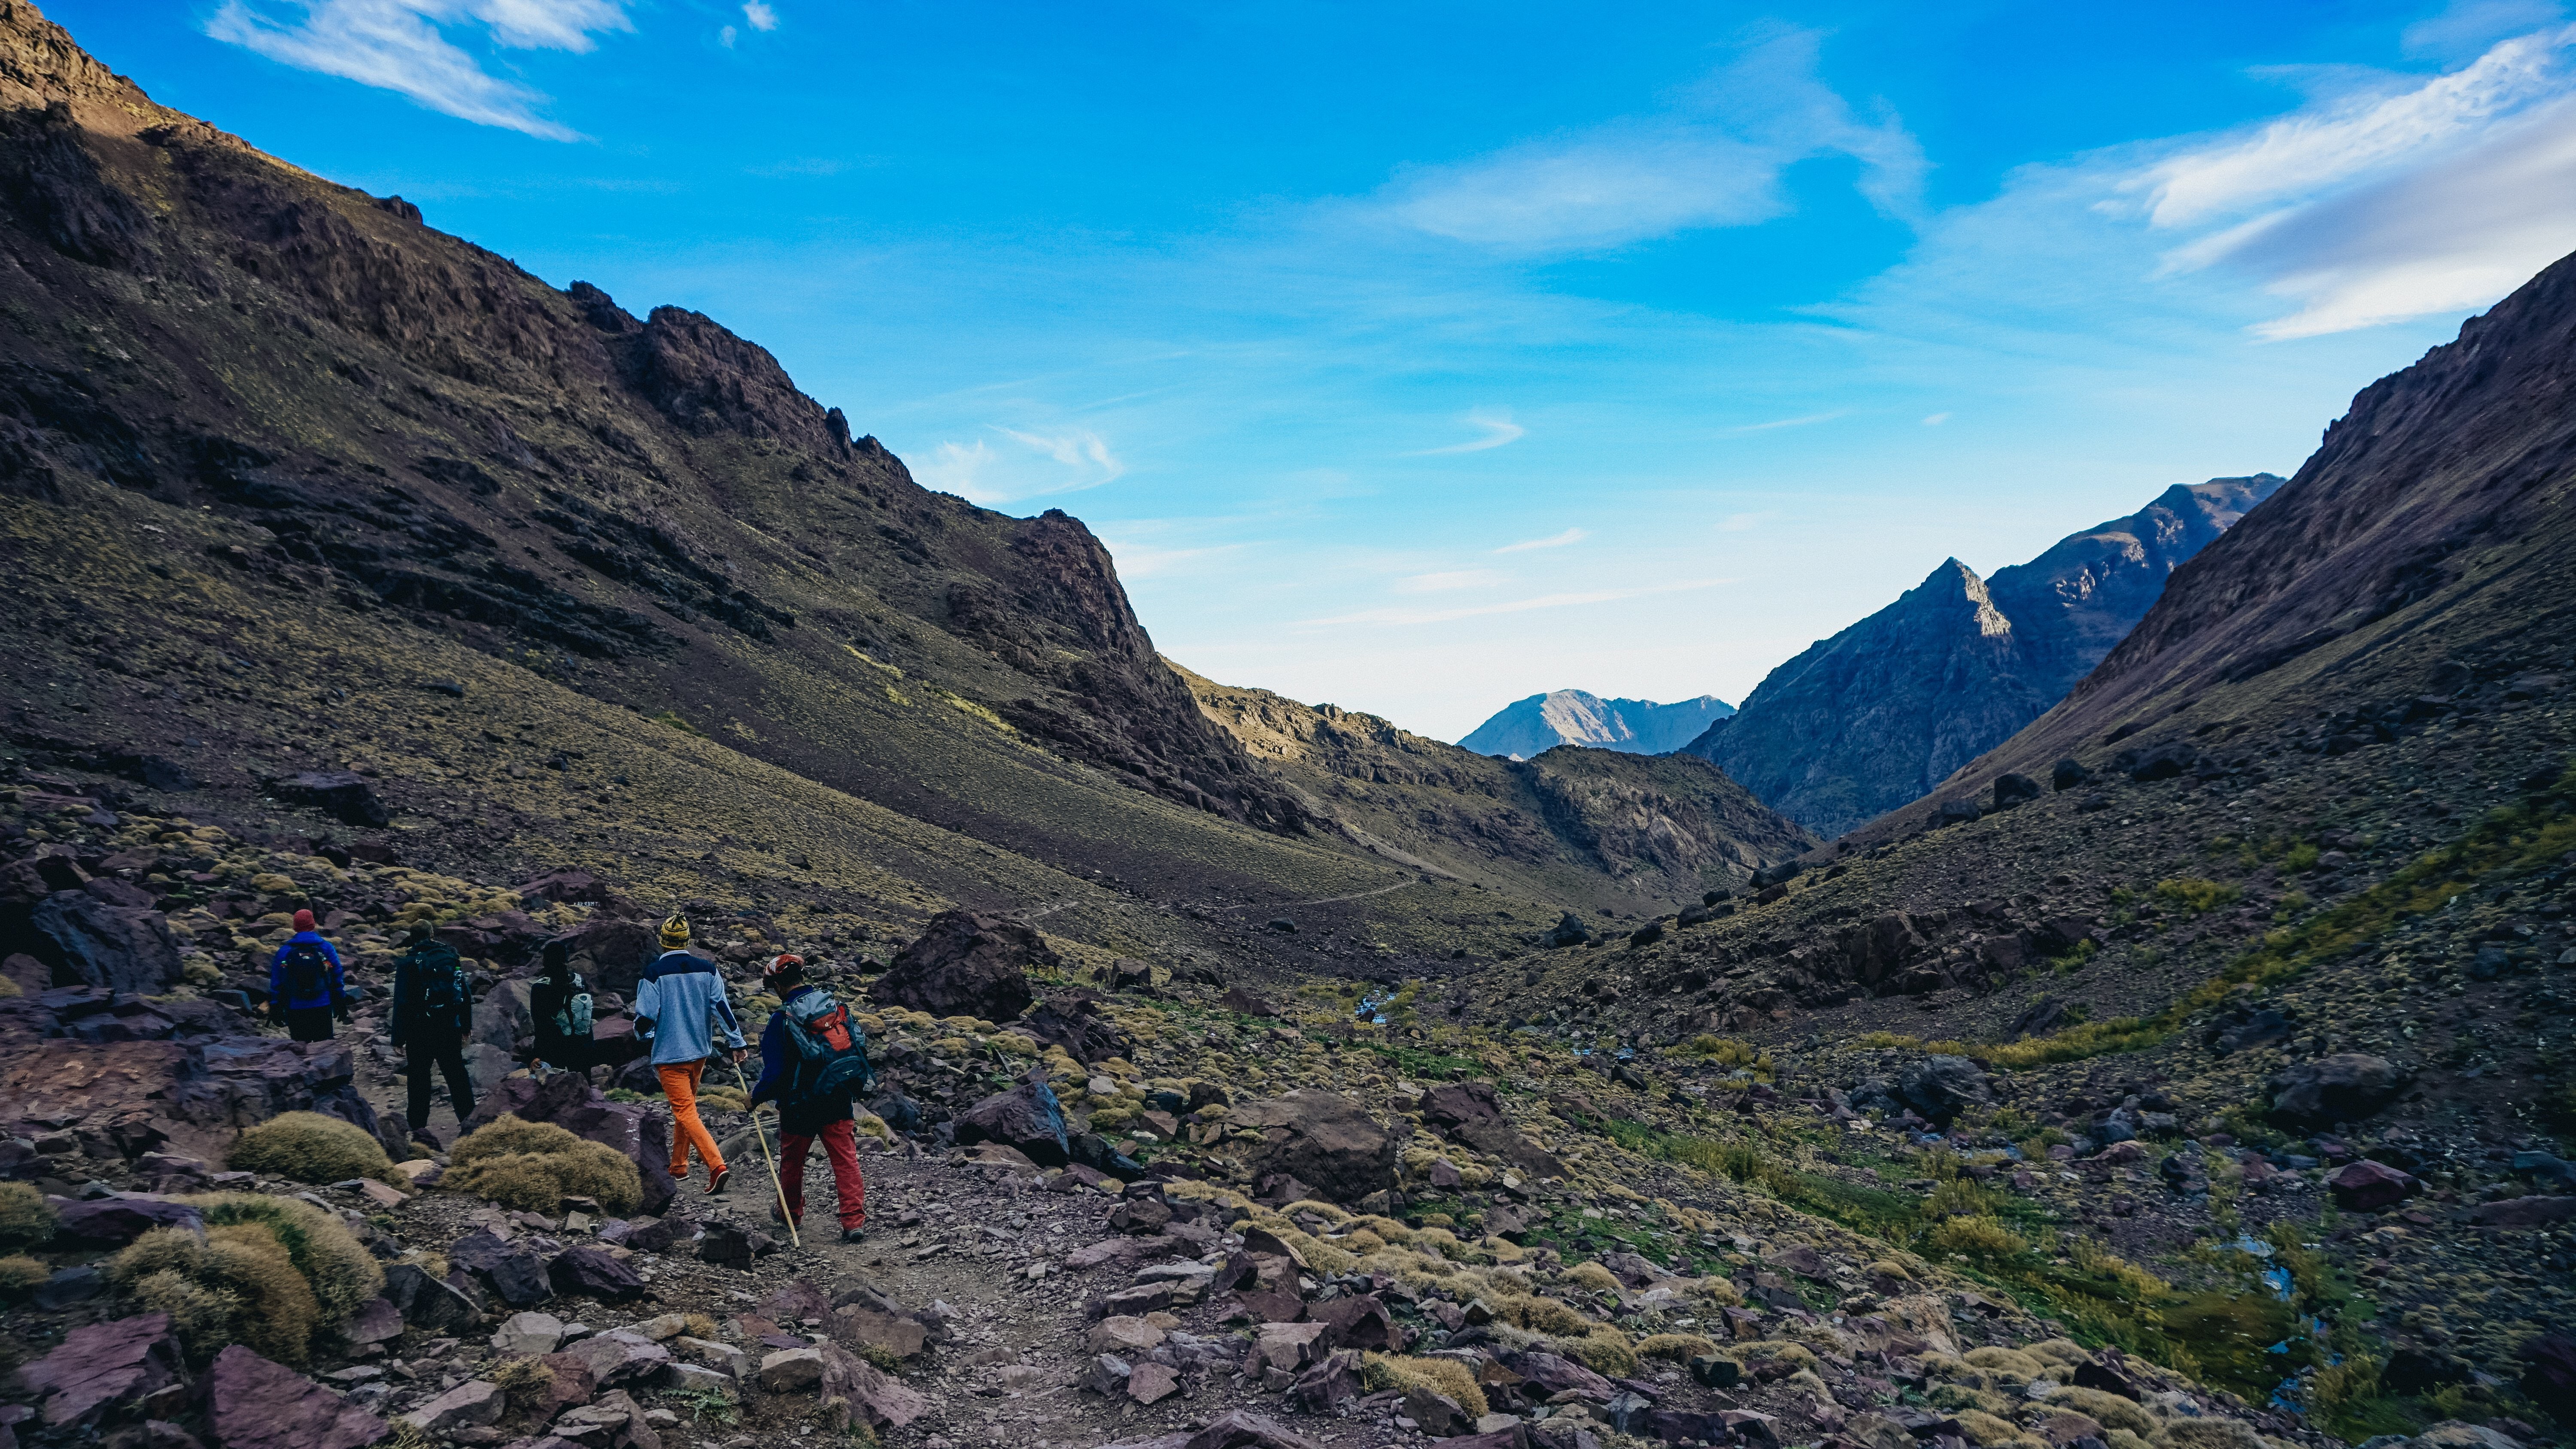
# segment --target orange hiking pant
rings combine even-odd
[[[674,1124],[669,1171],[674,1178],[685,1182],[688,1174],[688,1152],[693,1146],[711,1174],[723,1171],[725,1164],[711,1135],[699,1117],[696,1105],[696,1089],[704,1069],[704,1061],[658,1065],[657,1074],[671,1109]]]

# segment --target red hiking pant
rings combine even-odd
[[[784,1212],[790,1220],[801,1221],[804,1209],[803,1185],[809,1149],[819,1136],[828,1156],[838,1199],[838,1217],[842,1229],[861,1228],[865,1220],[864,1191],[854,1136],[854,1125],[849,1119],[826,1124],[816,1135],[781,1135],[779,1162]]]

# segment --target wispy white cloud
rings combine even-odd
[[[778,29],[779,19],[774,7],[762,0],[746,0],[742,7],[746,22],[755,32],[769,32]]]
[[[1527,429],[1510,420],[1508,414],[1479,412],[1469,413],[1464,420],[1472,426],[1485,430],[1485,435],[1462,443],[1411,451],[1400,456],[1421,457],[1471,453],[1494,449],[1516,441],[1526,435]]]
[[[1357,625],[1423,625],[1450,622],[1468,618],[1565,608],[1718,587],[1731,581],[1723,578],[1705,578],[1638,588],[1556,593],[1492,604],[1435,609],[1383,608],[1299,621],[1299,627],[1323,627]]]
[[[2157,230],[2197,233],[2165,253],[2168,274],[2223,268],[2252,277],[2296,310],[2255,325],[2256,335],[2275,339],[2311,336],[2488,304],[2576,246],[2576,27],[2553,27],[2501,41],[2459,69],[2431,77],[2376,76],[2241,134],[2183,144],[2117,180],[2108,208],[2140,214]]]
[[[395,91],[434,111],[555,141],[578,139],[578,133],[539,114],[545,95],[494,75],[443,33],[442,26],[479,27],[496,47],[590,52],[594,33],[631,29],[622,0],[307,0],[297,20],[276,20],[245,0],[226,0],[204,24],[209,37],[245,47],[280,63]]]
[[[1399,592],[1419,594],[1457,591],[1495,586],[1507,580],[1507,575],[1495,570],[1465,570],[1418,574],[1401,579],[1395,586]]]
[[[1377,199],[1376,214],[1412,230],[1507,253],[1535,255],[1611,248],[1688,229],[1750,225],[1784,215],[1791,206],[1778,181],[1786,167],[1813,156],[1841,154],[1862,162],[1861,190],[1882,212],[1910,219],[1918,215],[1925,162],[1917,142],[1891,115],[1866,121],[1816,76],[1817,33],[1776,27],[1756,37],[1737,58],[1661,113],[1613,120],[1587,130],[1525,143],[1459,164],[1418,167],[1401,174]]]
[[[1928,427],[1936,427],[1941,426],[1951,419],[1952,413],[1944,411],[1928,415],[1921,420],[1922,425]]]
[[[2563,17],[2563,7],[2554,0],[2455,0],[2441,12],[2408,25],[2401,35],[2401,50],[2408,58],[2446,60],[2476,55],[2497,40],[2541,28]]]
[[[1134,543],[1122,543],[1105,537],[1101,542],[1109,549],[1120,577],[1125,580],[1149,578],[1170,574],[1191,561],[1222,556],[1239,551],[1242,545],[1234,544],[1193,548],[1160,548]]]
[[[1838,419],[1849,415],[1849,410],[1845,409],[1797,416],[1732,427],[1722,431],[1729,434],[1745,434],[1808,426]]]
[[[1587,530],[1579,527],[1571,527],[1558,534],[1514,543],[1494,549],[1493,553],[1499,555],[1570,546],[1579,543],[1589,536]]]
[[[1011,446],[996,447],[990,439],[978,438],[969,442],[943,441],[934,447],[927,461],[913,465],[915,476],[927,486],[988,506],[1015,500],[1097,487],[1123,476],[1127,468],[1100,434],[1084,428],[1055,433],[1039,433],[992,425],[989,430]]]

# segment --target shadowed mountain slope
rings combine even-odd
[[[1917,798],[1956,768],[2048,710],[2145,614],[2170,574],[2281,484],[2279,477],[2260,474],[2173,487],[2135,514],[2066,537],[2031,562],[2002,569],[1988,580],[1952,558],[1894,604],[1800,654],[1768,675],[1736,713],[1684,748],[1711,760],[1788,816],[1828,836]]]

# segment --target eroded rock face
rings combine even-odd
[[[180,1380],[182,1353],[165,1314],[151,1313],[73,1329],[55,1350],[19,1371],[22,1385],[41,1397],[40,1410],[47,1425],[89,1424],[113,1404],[147,1394]]]
[[[1291,1175],[1336,1202],[1351,1202],[1392,1186],[1398,1152],[1397,1140],[1353,1100],[1332,1092],[1300,1090],[1269,1099],[1242,1104],[1232,1110],[1233,1122],[1262,1131],[1265,1141],[1248,1162],[1257,1177],[1279,1174]]]
[[[223,1449],[358,1449],[386,1438],[392,1428],[383,1420],[302,1375],[270,1361],[238,1343],[223,1350],[210,1367],[202,1385],[211,1437]]]
[[[338,1042],[297,1043],[278,1038],[245,1036],[201,1039],[86,1041],[53,1037],[0,1057],[0,1124],[35,1119],[110,1138],[132,1154],[168,1144],[195,1157],[215,1159],[237,1131],[286,1111],[313,1110],[344,1118],[373,1133],[376,1114],[354,1087],[355,1057],[350,1047]]]
[[[870,989],[870,998],[881,1005],[900,1006],[937,1016],[966,1015],[997,1022],[1015,1021],[1034,1000],[1027,978],[1028,967],[1060,968],[1061,961],[1034,928],[1021,921],[952,909],[934,918],[923,935],[904,949]]]
[[[2391,1105],[2412,1081],[2411,1074],[2384,1058],[2363,1053],[2340,1053],[2288,1068],[2273,1077],[2272,1115],[2285,1123],[2316,1125],[2364,1120]]]
[[[88,890],[56,892],[35,907],[28,919],[40,957],[50,957],[54,979],[142,994],[161,995],[180,981],[182,966],[177,941],[160,912],[135,904],[113,904]]]

